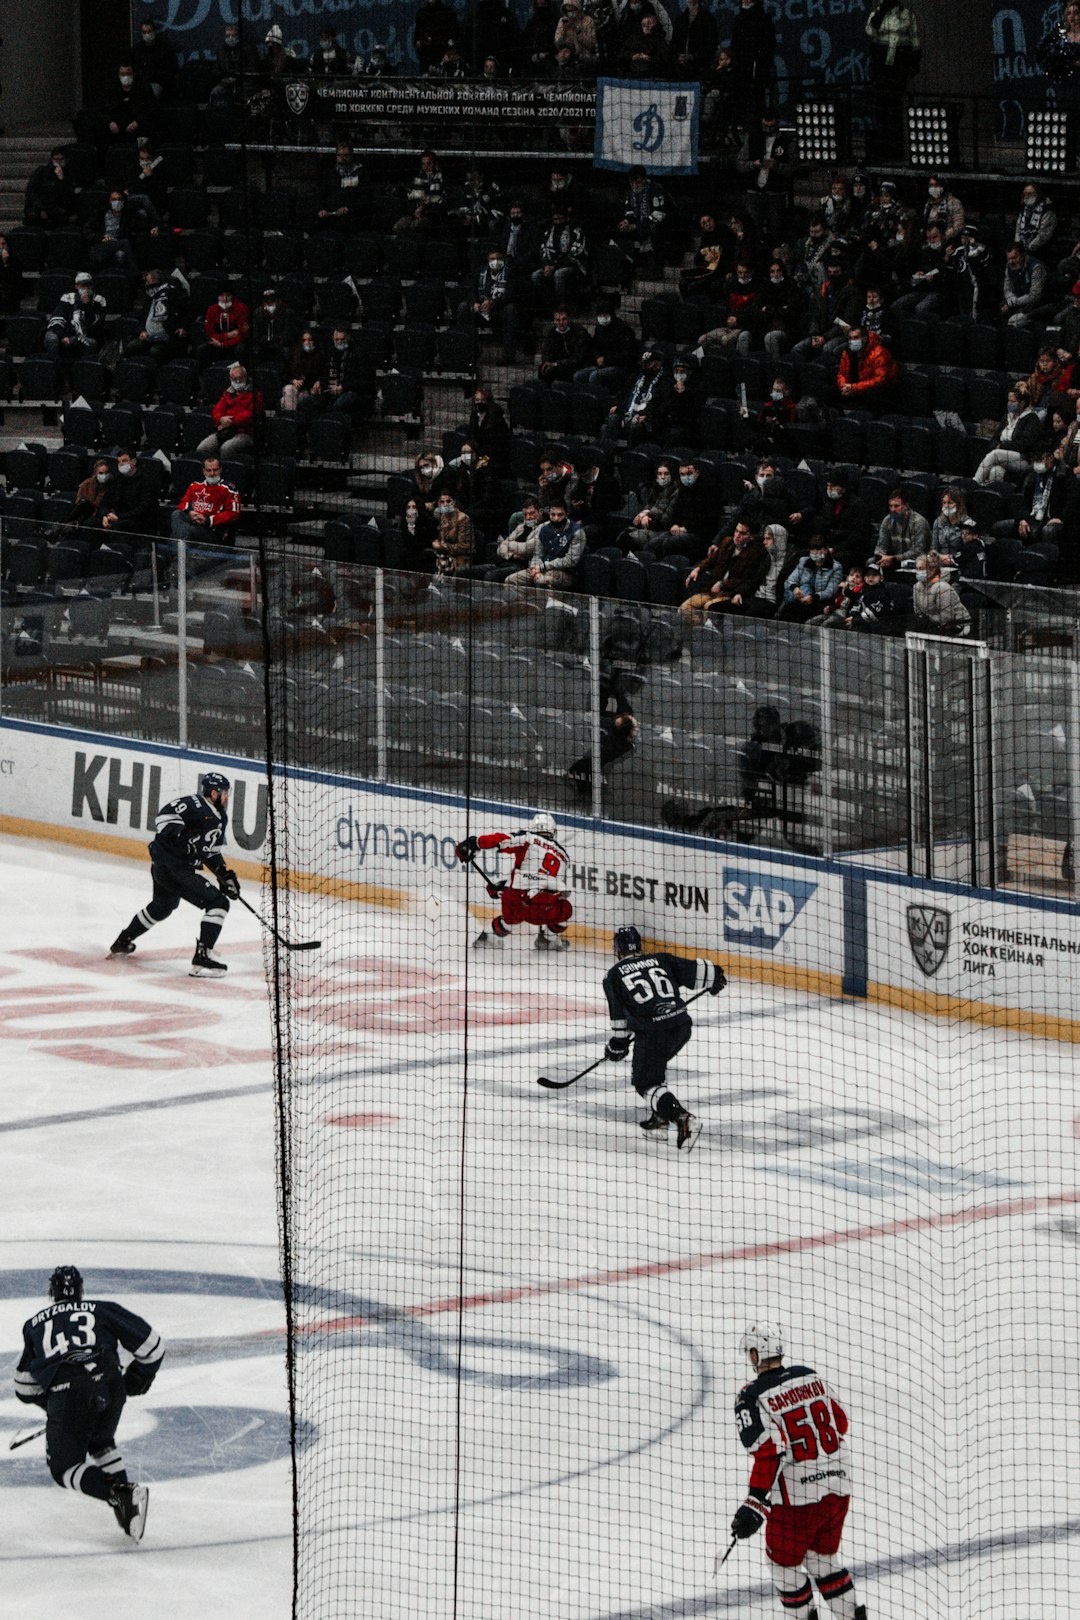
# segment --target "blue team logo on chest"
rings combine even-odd
[[[724,939],[735,943],[770,950],[775,948],[798,917],[817,887],[816,883],[788,876],[777,877],[743,868],[724,867],[722,894]]]

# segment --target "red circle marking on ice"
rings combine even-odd
[[[389,1124],[398,1122],[398,1117],[380,1113],[359,1113],[328,1116],[324,1122],[329,1125],[351,1128],[365,1128]]]

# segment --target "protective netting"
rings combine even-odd
[[[1074,1103],[1078,918],[1070,896],[1077,736],[1073,663],[934,642],[872,643],[776,625],[693,630],[667,643],[660,609],[637,627],[658,657],[631,650],[624,604],[371,570],[335,574],[339,619],[296,612],[294,570],[270,566],[264,612],[271,633],[272,897],[281,935],[321,951],[273,949],[284,1252],[295,1434],[297,1616],[569,1620],[782,1613],[775,1582],[793,1584],[757,1539],[710,1575],[749,1476],[730,1408],[751,1369],[736,1347],[745,1321],[778,1318],[789,1358],[824,1373],[850,1416],[855,1488],[838,1561],[854,1573],[856,1596],[817,1594],[818,1615],[984,1614],[996,1620],[1063,1612],[1078,1565],[1067,1498],[1079,1387],[1067,1347],[1077,1332]],[[644,1134],[627,1064],[605,1063],[563,1091],[540,1090],[538,1076],[567,1080],[603,1054],[612,928],[632,922],[654,947],[726,965],[730,988],[693,1009],[694,1034],[667,1076],[680,1101],[705,1123],[692,1155],[676,1150],[672,1131]],[[474,950],[502,904],[453,852],[466,834],[515,833],[540,809],[552,811],[569,858],[570,950],[537,949],[533,926]],[[618,712],[636,720],[632,749],[589,769]],[[480,864],[501,879],[510,865],[487,847]],[[1033,894],[1012,892],[1020,867]]]

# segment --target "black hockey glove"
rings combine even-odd
[[[616,1034],[609,1037],[605,1047],[605,1057],[612,1061],[621,1061],[625,1059],[628,1053],[630,1045],[630,1037],[626,1034]]]
[[[230,900],[240,898],[240,883],[237,874],[231,869],[227,869],[218,875],[219,888]]]
[[[506,882],[494,882],[487,884],[487,893],[492,898],[499,898],[506,887]]]
[[[132,1361],[124,1372],[123,1379],[125,1393],[130,1397],[138,1397],[146,1394],[153,1382],[154,1374],[150,1372],[137,1361]]]
[[[723,991],[727,985],[727,981],[726,976],[722,968],[717,965],[715,967],[715,980],[709,988],[710,995],[717,995]]]
[[[757,1533],[765,1519],[765,1512],[750,1502],[744,1502],[736,1512],[731,1523],[731,1533],[737,1540],[746,1539]]]
[[[479,847],[479,840],[474,836],[470,835],[457,844],[455,852],[459,860],[464,864],[470,864],[476,857]]]

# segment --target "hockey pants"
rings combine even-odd
[[[115,1443],[115,1433],[127,1398],[119,1373],[112,1379],[91,1376],[79,1364],[63,1368],[47,1394],[46,1457],[55,1484],[106,1501],[114,1484],[126,1482],[127,1477]]]

